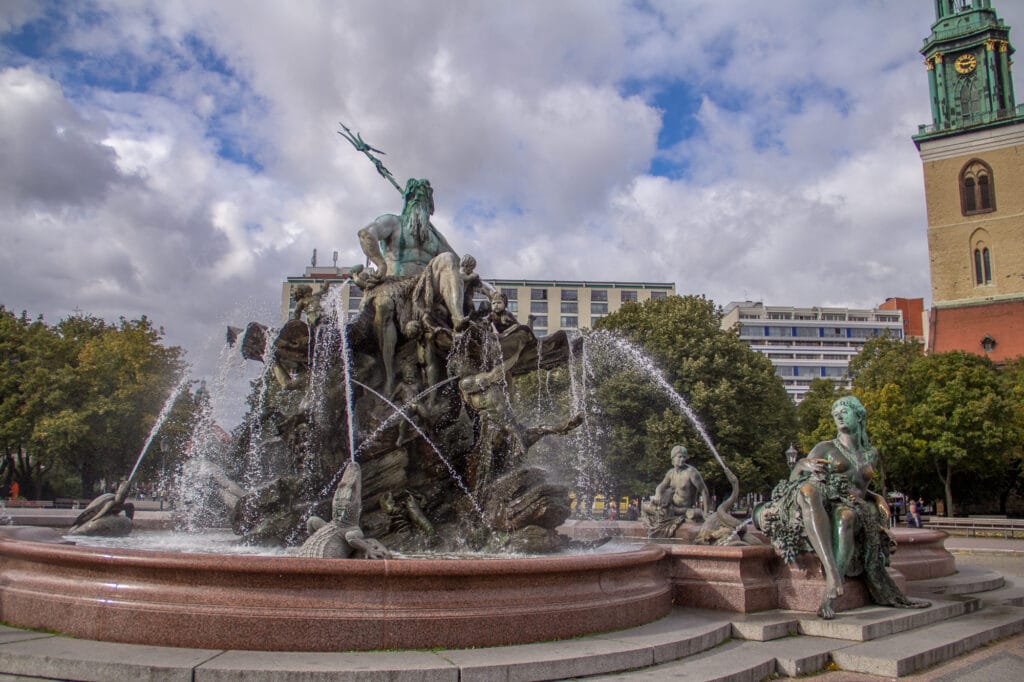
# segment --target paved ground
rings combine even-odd
[[[901,680],[927,680],[933,682],[1019,682],[1024,676],[1024,635],[1018,635],[980,648],[971,653],[925,671],[901,678]],[[969,565],[1000,571],[1007,579],[1019,584],[1024,584],[1024,540],[1018,539],[971,537],[949,537],[945,544],[956,555],[958,565]],[[884,678],[840,671],[817,674],[814,678],[830,682],[877,682]]]
[[[1010,555],[1015,555],[1019,557],[1024,557],[1024,539],[1013,539],[990,537],[971,537],[949,536],[945,542],[946,548],[959,555],[966,554],[992,554],[1004,552]]]

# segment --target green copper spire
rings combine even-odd
[[[1009,41],[1010,28],[997,15],[990,0],[934,0],[936,19],[921,51],[927,71],[933,121],[932,125],[922,125],[915,139],[953,134],[980,126],[998,125],[1024,117],[1024,107],[1018,109],[1014,99],[1010,58],[1014,51]]]

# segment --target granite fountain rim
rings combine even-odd
[[[544,556],[516,556],[476,558],[450,557],[427,558],[418,556],[377,560],[329,559],[274,555],[228,555],[208,553],[176,553],[153,550],[99,547],[51,543],[0,536],[0,557],[59,563],[71,562],[96,568],[117,566],[124,568],[187,568],[194,571],[231,571],[272,574],[334,574],[371,575],[383,573],[393,575],[482,575],[507,572],[511,566],[519,573],[555,573],[618,568],[623,566],[658,562],[668,554],[664,547],[651,543],[617,552],[563,554]]]

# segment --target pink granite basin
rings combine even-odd
[[[0,620],[15,626],[50,629],[81,638],[165,646],[284,651],[327,651],[508,645],[569,637],[635,626],[665,616],[672,607],[662,548],[651,545],[619,553],[512,559],[354,561],[255,556],[182,555],[137,550],[78,547],[0,538]]]
[[[954,556],[943,546],[948,534],[939,530],[906,528],[894,528],[894,536],[897,542],[897,550],[891,559],[891,565],[911,581],[937,578],[951,575],[957,571]]]

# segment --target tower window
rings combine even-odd
[[[976,78],[972,76],[964,79],[960,86],[959,98],[960,100],[960,112],[963,118],[966,123],[972,123],[977,116],[981,111],[981,91]]]
[[[973,160],[966,165],[961,172],[959,179],[962,211],[963,215],[969,215],[995,211],[995,198],[994,185],[991,168],[981,160]]]
[[[991,254],[988,246],[978,245],[973,252],[975,281],[976,285],[986,285],[992,283],[992,271]]]

